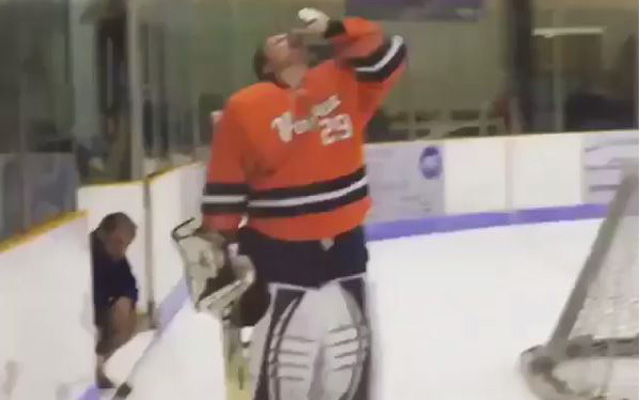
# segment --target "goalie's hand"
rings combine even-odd
[[[328,15],[321,11],[313,8],[304,8],[298,11],[298,18],[304,23],[305,27],[303,28],[297,28],[292,31],[294,34],[303,35],[312,35],[323,36],[327,30],[330,19]]]
[[[224,238],[220,235],[214,232],[209,232],[199,229],[196,233],[181,240],[180,245],[187,270],[191,278],[202,281],[216,276],[221,268],[225,265],[226,259],[226,247]]]

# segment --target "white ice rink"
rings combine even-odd
[[[371,253],[370,274],[374,289],[372,299],[376,312],[381,366],[378,375],[376,394],[377,400],[520,400],[533,399],[520,377],[517,367],[518,354],[530,346],[543,342],[549,335],[595,236],[599,220],[579,221],[483,229],[374,242],[369,245]],[[185,305],[159,340],[138,365],[132,379],[133,391],[127,399],[144,400],[226,400],[220,390],[223,381],[219,339],[214,321],[207,316],[195,314],[189,305]]]

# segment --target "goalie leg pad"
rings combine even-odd
[[[313,364],[319,353],[323,330],[322,319],[312,317],[311,311],[317,307],[318,297],[317,291],[274,284],[271,288],[273,301],[267,315],[257,326],[252,339],[251,359],[254,388],[254,400],[289,400],[306,399],[313,379]]]
[[[327,328],[323,346],[324,367],[322,373],[324,384],[324,393],[323,400],[368,400],[370,362],[371,334],[365,307],[365,285],[362,277],[357,276],[332,282],[322,289],[327,291],[326,301],[333,303],[325,307]]]
[[[271,286],[273,302],[266,316],[257,325],[252,338],[251,359],[255,400],[367,400],[369,366],[370,333],[364,310],[364,285],[361,276],[331,282],[318,289],[309,289],[275,284]]]

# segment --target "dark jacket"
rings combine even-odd
[[[96,320],[98,320],[119,297],[130,297],[135,303],[138,298],[138,291],[135,278],[132,274],[130,264],[126,258],[119,261],[114,261],[107,253],[102,242],[94,230],[90,238],[91,244],[93,285],[93,299],[94,303]]]

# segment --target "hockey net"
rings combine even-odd
[[[637,164],[627,170],[609,209],[608,215],[600,227],[595,241],[552,335],[546,344],[529,349],[521,355],[521,366],[531,389],[541,398],[547,400],[638,400],[638,181]]]

